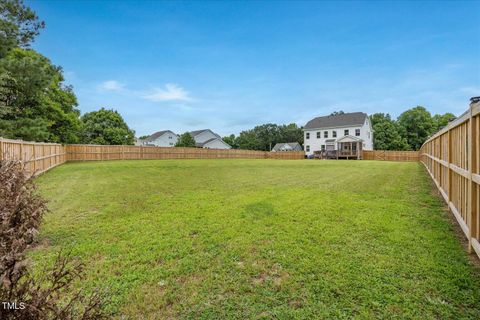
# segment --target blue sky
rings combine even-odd
[[[168,128],[180,133],[189,130],[209,128],[223,135],[235,133],[266,122],[303,124],[315,116],[327,115],[335,110],[391,113],[394,118],[407,108],[422,104],[433,113],[453,112],[458,115],[467,109],[469,97],[480,95],[480,2],[216,2],[40,1],[26,1],[47,24],[32,47],[50,58],[53,63],[63,67],[67,84],[73,85],[82,113],[104,107],[117,109],[139,136]]]

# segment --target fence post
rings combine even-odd
[[[23,162],[24,158],[23,153],[23,140],[21,140],[20,147],[20,159],[18,159],[22,162],[22,166],[23,166]]]
[[[451,167],[452,157],[452,139],[451,128],[448,126],[447,136],[448,142],[447,158],[448,166],[447,165],[448,173],[448,182],[447,189],[448,201],[447,206],[450,207],[450,203],[452,198],[451,191],[452,193],[452,171]]]
[[[33,144],[32,146],[33,150],[32,154],[33,153],[32,157],[33,155],[33,174],[37,173],[36,172],[36,149],[35,151],[36,147],[36,144]]]
[[[0,160],[3,160],[5,150],[4,149],[4,142],[2,138],[0,138]]]
[[[472,251],[472,237],[474,224],[472,223],[474,215],[473,198],[473,186],[472,173],[473,171],[474,145],[473,141],[475,132],[474,133],[473,112],[473,100],[470,105],[469,112],[469,118],[468,127],[469,131],[467,136],[468,138],[468,181],[467,204],[467,226],[469,227],[468,244],[468,252],[471,253]]]

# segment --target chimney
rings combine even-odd
[[[474,103],[480,102],[480,96],[476,96],[478,97],[474,97],[470,98],[470,102],[473,104]]]

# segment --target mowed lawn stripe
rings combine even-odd
[[[210,319],[279,318],[284,319],[349,318],[480,319],[480,269],[472,265],[458,239],[442,202],[434,193],[429,178],[420,164],[376,161],[320,161],[236,160],[211,160],[112,161],[65,164],[38,178],[40,190],[50,201],[51,212],[47,215],[41,231],[42,244],[32,254],[39,267],[49,262],[60,247],[69,248],[87,264],[87,280],[82,284],[88,288],[107,285],[114,291],[114,303],[111,309],[115,315],[135,319],[142,315],[145,319],[173,318]]]

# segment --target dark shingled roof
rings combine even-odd
[[[326,128],[341,127],[352,126],[363,125],[368,114],[361,112],[355,112],[353,113],[347,113],[343,114],[320,117],[315,118],[311,120],[305,125],[304,129],[317,129]]]
[[[210,131],[219,138],[221,138],[220,136],[211,130],[209,129],[203,129],[201,130],[190,131],[190,135],[191,133],[192,137],[194,137],[205,131]]]
[[[212,138],[202,143],[196,143],[196,147],[202,148],[209,143],[213,141],[217,141],[216,140],[223,142],[226,145],[232,147],[220,138]]]
[[[148,137],[149,138],[144,139],[144,141],[149,142],[154,140],[161,136],[167,132],[171,132],[173,133],[172,131],[168,130],[162,130],[164,131],[160,131],[156,132]]]
[[[196,143],[196,147],[202,147],[210,142],[214,141],[215,140],[221,140],[217,138],[212,138],[210,139],[205,141],[201,143]]]

